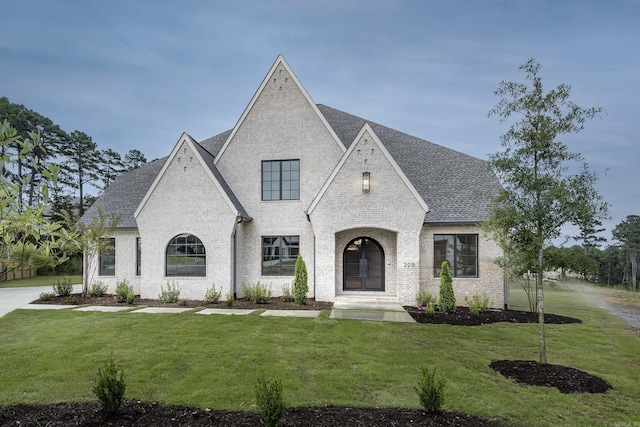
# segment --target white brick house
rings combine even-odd
[[[488,216],[489,202],[500,190],[500,183],[484,161],[331,108],[315,104],[281,55],[275,62],[233,129],[198,143],[184,132],[168,156],[118,177],[81,219],[87,224],[101,212],[118,214],[120,219],[113,235],[115,250],[92,260],[97,275],[91,280],[104,282],[112,292],[118,280],[127,279],[142,298],[157,298],[163,285],[176,281],[184,298],[201,299],[211,285],[240,297],[242,284],[259,282],[271,285],[274,296],[280,294],[283,285],[292,283],[295,258],[300,252],[307,265],[311,298],[324,301],[353,300],[413,303],[420,286],[437,295],[440,263],[446,259],[450,263],[459,304],[464,302],[464,296],[487,292],[494,307],[502,307],[505,298],[501,273],[492,260],[501,255],[499,247],[482,233],[479,224]]]

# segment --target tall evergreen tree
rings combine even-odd
[[[125,170],[125,165],[120,154],[112,149],[107,149],[100,152],[101,171],[102,173],[102,188],[106,189],[115,178]]]
[[[73,189],[78,191],[79,199],[79,214],[81,217],[84,213],[85,185],[92,184],[97,185],[101,175],[100,169],[101,161],[100,153],[97,146],[87,134],[76,130],[70,134],[69,143],[61,149],[61,153],[66,157],[62,165],[62,172],[61,181]]]
[[[536,277],[536,285],[538,300],[540,363],[547,363],[544,324],[543,274],[545,270],[544,251],[560,233],[562,227],[568,223],[580,226],[586,223],[588,219],[604,219],[606,215],[608,206],[594,188],[597,176],[589,171],[585,160],[579,153],[570,153],[566,145],[557,139],[562,135],[577,133],[583,129],[585,121],[594,117],[602,111],[600,107],[582,108],[570,101],[570,86],[562,84],[545,94],[539,73],[540,65],[532,59],[518,68],[525,72],[526,83],[502,81],[495,93],[501,99],[488,114],[498,116],[502,123],[517,115],[518,119],[501,138],[504,151],[490,155],[489,163],[505,187],[494,203],[486,228],[501,242],[511,242],[512,246],[527,253],[526,258],[532,262]],[[571,174],[569,166],[577,164],[579,172]]]
[[[638,273],[638,259],[640,255],[640,216],[636,215],[629,215],[626,219],[616,226],[612,231],[612,236],[622,244],[622,248],[626,253],[627,263],[631,265],[631,286],[634,290],[638,291],[637,271]]]
[[[134,149],[130,149],[124,157],[124,166],[125,170],[130,170],[135,169],[149,162],[140,150]]]

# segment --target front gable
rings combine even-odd
[[[399,230],[403,227],[401,218],[407,215],[420,219],[419,224],[429,208],[369,125],[365,124],[310,205],[306,212],[315,226],[326,217],[333,221],[332,229],[338,230],[356,226],[365,226]],[[363,190],[363,176],[365,172],[369,173],[370,187],[368,193]]]

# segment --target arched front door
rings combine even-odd
[[[360,290],[365,291],[384,291],[384,252],[380,244],[374,239],[367,237],[359,237],[349,242],[346,246],[343,253],[343,269],[344,273],[343,290],[348,291]]]

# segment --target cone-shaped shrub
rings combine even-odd
[[[307,300],[308,284],[308,279],[306,265],[301,255],[299,253],[295,264],[293,288],[292,291],[296,304],[306,304]]]
[[[444,261],[442,265],[440,276],[440,284],[439,307],[440,311],[448,313],[452,313],[456,311],[456,301],[454,292],[452,284],[453,281],[451,273],[449,269],[448,262]]]

